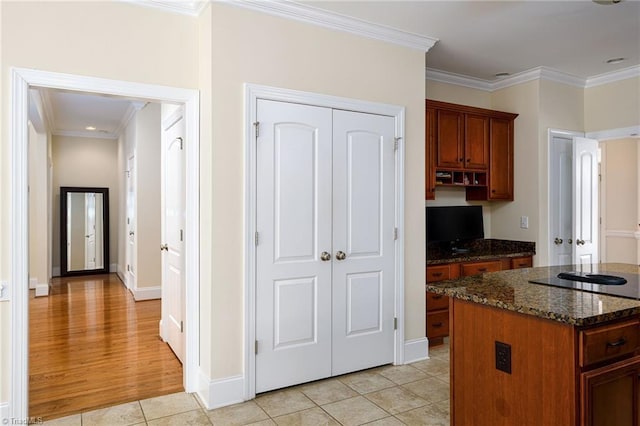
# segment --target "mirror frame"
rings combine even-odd
[[[109,241],[110,237],[109,228],[109,188],[93,187],[60,187],[60,268],[61,276],[71,276],[95,274],[104,274],[109,273]],[[72,193],[90,193],[103,194],[103,268],[86,270],[77,270],[67,271],[67,194]]]

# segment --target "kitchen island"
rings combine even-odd
[[[451,405],[452,425],[639,425],[640,418],[640,300],[530,283],[577,267],[576,266],[529,268],[490,273],[430,284],[426,286],[427,291],[450,297]],[[601,273],[640,274],[638,265],[604,264],[592,266]]]

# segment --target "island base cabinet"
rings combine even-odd
[[[577,425],[578,412],[574,354],[576,349],[574,327],[557,322],[452,298],[451,309],[451,424],[456,426],[569,425]],[[509,346],[510,352],[510,373],[497,369],[496,341]]]
[[[586,426],[638,426],[640,422],[640,356],[581,374],[581,390],[582,400],[581,425]]]

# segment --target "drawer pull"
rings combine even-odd
[[[620,339],[614,342],[607,342],[607,347],[609,347],[613,348],[625,345],[628,342],[623,338]]]
[[[516,266],[521,267],[526,267],[529,265],[525,263],[521,263]]]
[[[443,295],[441,295],[437,294],[439,295],[434,295],[433,294],[432,299],[436,300],[444,298],[443,297]]]
[[[444,274],[441,272],[433,272],[431,275],[434,277],[440,277]]]
[[[478,271],[481,272],[486,272],[487,270],[487,268],[485,267],[481,268],[478,268]]]
[[[441,322],[437,322],[439,323],[434,323],[432,326],[432,327],[437,328],[439,328],[443,326],[443,323]]]

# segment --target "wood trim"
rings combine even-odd
[[[455,111],[464,113],[490,117],[501,118],[509,120],[514,120],[519,114],[500,111],[481,108],[433,100],[426,99],[426,107],[431,108],[445,110]]]

